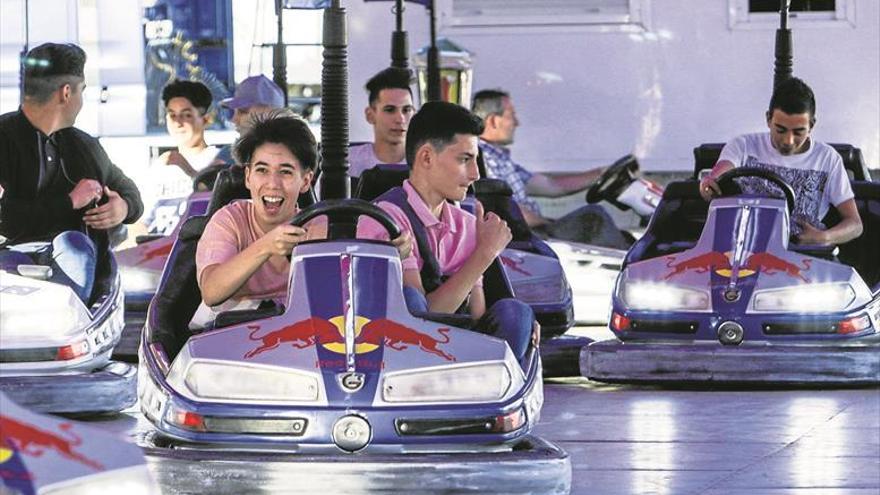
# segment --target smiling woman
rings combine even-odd
[[[237,141],[235,151],[239,162],[245,164],[245,184],[251,195],[250,200],[236,201],[217,211],[209,222],[199,243],[196,256],[197,276],[202,293],[203,306],[194,319],[195,324],[212,318],[214,310],[220,311],[238,307],[257,307],[262,300],[270,300],[282,305],[287,293],[287,282],[290,265],[287,257],[298,243],[307,239],[324,237],[323,225],[310,225],[305,228],[290,225],[290,221],[298,211],[297,202],[299,195],[309,190],[316,162],[316,142],[305,121],[281,109],[258,119],[250,130]]]

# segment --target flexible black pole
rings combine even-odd
[[[348,143],[349,145],[347,42],[345,9],[340,6],[340,0],[332,0],[331,7],[325,9],[323,16],[323,54],[321,110],[321,139],[322,167],[321,183],[322,199],[331,199],[348,198],[350,194],[350,181],[348,175]]]
[[[427,101],[441,101],[439,54],[436,42],[436,21],[434,0],[432,0],[428,6],[430,21],[430,45],[427,55],[427,76],[428,82]]]
[[[285,108],[288,103],[288,88],[286,72],[286,49],[283,38],[283,0],[275,0],[275,10],[277,18],[277,41],[273,48],[273,80],[282,91],[284,98]]]
[[[408,69],[408,44],[407,33],[403,29],[403,20],[404,4],[403,0],[395,0],[395,5],[394,10],[396,18],[396,29],[393,31],[391,41],[391,66],[404,69]]]
[[[776,31],[775,50],[774,79],[773,84],[774,88],[782,82],[792,77],[793,57],[792,34],[788,28],[789,6],[790,0],[780,0],[780,26]]]

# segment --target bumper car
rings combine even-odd
[[[880,262],[880,183],[852,181],[856,202],[864,227],[864,235],[839,247],[836,259],[831,249],[789,243],[790,212],[794,202],[794,192],[779,176],[762,169],[737,168],[718,179],[723,195],[707,205],[699,195],[697,180],[670,184],[644,236],[630,250],[613,294],[610,327],[617,339],[591,344],[581,352],[582,375],[594,380],[610,382],[676,382],[815,385],[877,385],[880,381]],[[786,199],[742,194],[733,181],[739,177],[760,177],[778,185]]]
[[[325,201],[301,212],[293,223],[301,224],[317,216],[328,216],[328,240],[300,243],[292,253],[289,298],[286,307],[220,313],[211,330],[193,336],[186,327],[201,298],[195,280],[194,252],[207,218],[194,216],[185,222],[172,250],[158,291],[151,304],[140,350],[138,393],[143,414],[156,429],[140,439],[148,455],[164,460],[157,466],[159,481],[185,491],[202,489],[219,476],[234,483],[259,483],[263,486],[297,486],[309,489],[352,487],[417,491],[442,479],[445,486],[476,483],[503,492],[530,491],[544,493],[567,492],[570,482],[570,465],[565,452],[528,434],[539,418],[543,397],[540,355],[532,348],[519,363],[504,341],[459,328],[449,321],[439,323],[410,315],[403,300],[399,255],[389,243],[353,239],[359,214],[376,218],[395,237],[399,231],[385,212],[360,200]],[[412,469],[423,464],[431,469]]]
[[[124,493],[131,495],[150,495],[160,493],[148,470],[143,454],[137,446],[120,440],[113,435],[82,423],[34,413],[13,401],[0,391],[0,494],[67,494]]]
[[[3,300],[0,319],[0,390],[22,405],[41,412],[65,413],[74,412],[104,412],[119,411],[136,403],[136,370],[133,366],[109,360],[114,347],[119,342],[123,326],[124,297],[115,260],[108,249],[99,249],[94,288],[89,303],[85,305],[69,286],[50,281],[51,267],[35,265],[3,266],[0,276],[0,291]]]

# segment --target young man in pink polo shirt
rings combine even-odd
[[[482,284],[483,273],[511,240],[511,233],[506,223],[493,213],[484,214],[482,206],[477,202],[476,217],[450,202],[464,200],[468,188],[479,176],[476,160],[478,149],[478,137],[483,129],[482,121],[463,107],[445,102],[426,103],[411,120],[406,140],[406,156],[411,175],[400,188],[393,189],[376,200],[377,204],[392,216],[403,231],[415,239],[412,256],[402,261],[404,290],[410,310],[414,312],[461,313],[469,314],[474,321],[472,329],[505,339],[519,360],[524,357],[530,341],[537,342],[537,328],[531,308],[517,299],[503,299],[487,310]],[[387,238],[387,233],[374,221],[362,219],[358,237]]]

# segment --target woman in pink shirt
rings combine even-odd
[[[197,278],[203,302],[192,322],[197,325],[211,319],[216,312],[257,307],[261,301],[270,300],[280,305],[286,302],[290,264],[288,257],[297,244],[305,240],[326,238],[326,222],[321,218],[301,227],[290,225],[291,220],[298,213],[297,198],[310,189],[317,161],[316,141],[306,123],[287,110],[278,110],[257,118],[248,132],[239,138],[234,149],[237,161],[245,166],[245,183],[252,199],[235,201],[217,211],[209,221],[198,244],[196,256]],[[409,236],[402,236],[394,240],[404,259],[410,250]]]
[[[308,191],[317,162],[316,142],[306,123],[289,112],[279,110],[257,121],[251,131],[240,137],[235,146],[236,159],[245,166],[245,183],[252,199],[235,201],[218,210],[209,221],[199,242],[196,254],[197,278],[203,302],[193,321],[210,320],[213,312],[257,306],[263,300],[272,300],[282,305],[286,298],[290,262],[287,258],[296,244],[306,239],[324,236],[324,227],[320,224],[308,229],[290,225],[290,221],[298,211],[297,200],[300,194]],[[213,311],[204,314],[209,307]]]

